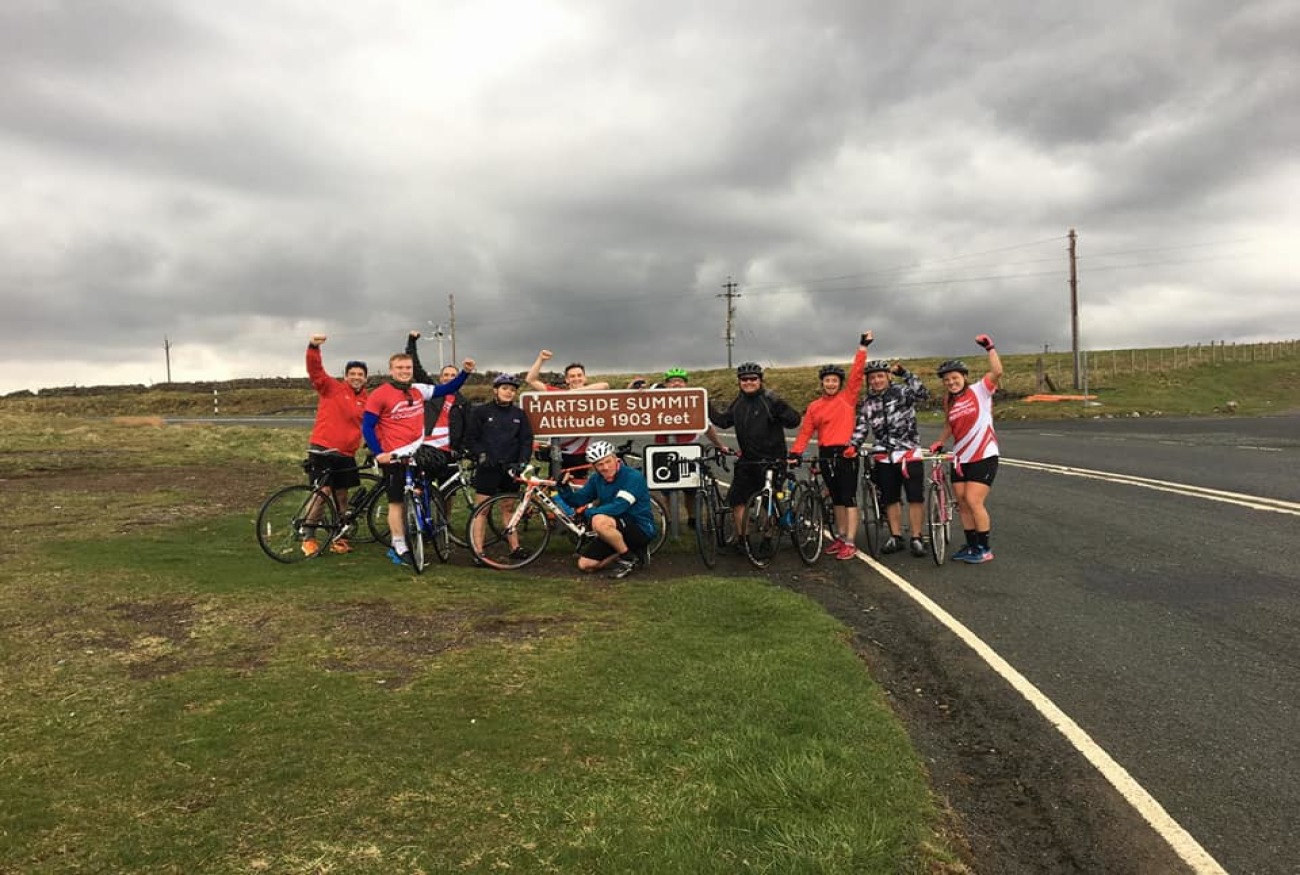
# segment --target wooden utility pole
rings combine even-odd
[[[732,368],[732,354],[734,342],[733,326],[734,322],[734,299],[742,296],[736,291],[737,285],[729,275],[727,282],[722,285],[725,290],[723,294],[716,295],[720,297],[725,297],[727,301],[725,339],[727,350],[727,368]]]
[[[449,300],[450,322],[449,330],[451,339],[451,353],[452,351],[451,361],[459,367],[459,359],[457,358],[455,314],[454,303],[454,294],[449,294]]]
[[[1073,387],[1077,392],[1081,386],[1080,373],[1081,369],[1079,335],[1079,319],[1076,244],[1077,235],[1074,228],[1070,228],[1068,235],[1069,272],[1071,321],[1073,364]]]
[[[166,381],[169,385],[171,382],[170,355],[170,345],[169,340],[166,335],[164,338],[165,361],[166,369]]]

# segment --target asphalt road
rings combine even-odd
[[[979,566],[886,562],[975,632],[1075,720],[1154,797],[1230,873],[1300,873],[1300,597],[1300,416],[1238,420],[1098,420],[998,425],[1003,461],[991,499],[995,562]],[[1288,513],[1227,503],[1215,495],[1193,495],[1021,467],[1022,461],[1126,474],[1291,502]]]

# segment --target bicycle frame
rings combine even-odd
[[[951,453],[923,454],[923,461],[930,461],[929,484],[926,495],[926,513],[931,557],[936,565],[942,565],[946,561],[951,532],[951,526],[956,506],[956,500],[950,473],[950,466],[956,457]]]

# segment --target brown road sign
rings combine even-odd
[[[520,403],[531,424],[535,437],[559,437],[609,435],[694,434],[707,429],[707,392],[702,386],[668,389],[529,392],[520,396]]]

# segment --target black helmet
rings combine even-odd
[[[937,370],[937,376],[942,377],[949,372],[958,372],[964,375],[969,375],[969,370],[966,364],[960,360],[947,360],[940,365]]]
[[[844,368],[838,365],[832,364],[822,365],[818,372],[819,380],[829,375],[833,375],[838,377],[843,382],[846,376]]]
[[[522,381],[515,375],[507,373],[502,373],[495,378],[492,383],[493,388],[504,385],[508,385],[519,389]]]
[[[885,372],[887,373],[891,371],[891,366],[887,360],[875,359],[866,362],[864,371],[867,375],[877,372]]]
[[[736,367],[736,374],[738,378],[748,376],[756,376],[762,379],[763,373],[763,368],[758,363],[752,362],[745,362]]]

